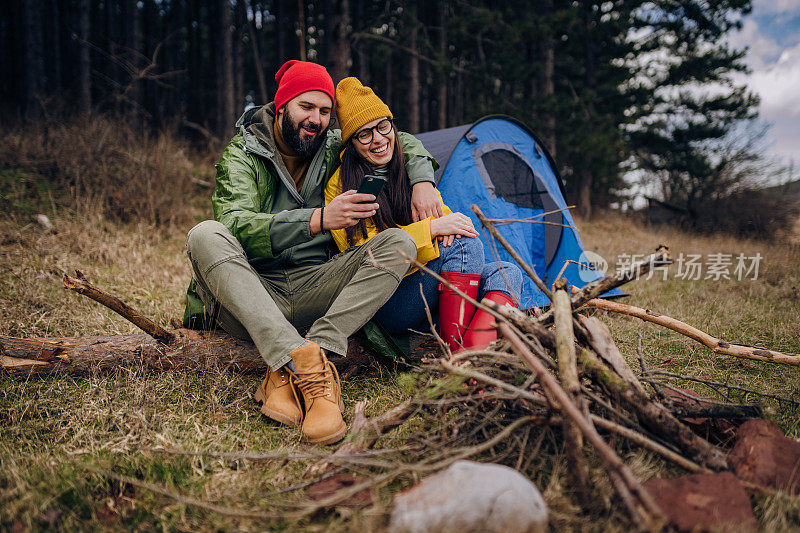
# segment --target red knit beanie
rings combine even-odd
[[[276,73],[275,78],[278,83],[278,88],[275,95],[275,107],[276,111],[300,94],[309,91],[320,91],[328,95],[333,103],[335,94],[334,86],[331,76],[323,66],[309,62],[294,60],[289,60]]]

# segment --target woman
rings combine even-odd
[[[386,181],[376,200],[380,207],[375,215],[348,228],[332,231],[333,238],[340,251],[362,244],[387,228],[398,227],[409,233],[417,243],[417,260],[474,299],[487,298],[500,304],[513,306],[522,288],[522,274],[516,266],[505,262],[485,264],[483,246],[469,217],[460,213],[454,213],[442,202],[443,217],[412,221],[411,192],[401,146],[393,124],[391,111],[369,88],[362,85],[358,79],[351,77],[342,80],[336,88],[336,111],[340,122],[343,145],[340,166],[331,177],[325,191],[326,204],[343,191],[356,190],[366,174],[382,176]],[[447,287],[440,286],[434,278],[412,268],[389,301],[374,316],[391,333],[402,333],[425,326],[427,304],[434,311],[438,306],[441,335],[451,348],[465,347],[470,348],[484,347],[496,338],[496,331],[490,327],[494,317],[484,311],[478,310]]]

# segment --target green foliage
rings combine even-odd
[[[631,146],[636,159],[636,165],[659,184],[664,200],[696,213],[716,196],[725,195],[742,182],[743,175],[736,173],[745,159],[759,159],[759,154],[752,146],[734,153],[722,153],[720,149],[730,149],[734,143],[732,137],[743,122],[754,120],[758,99],[743,87],[734,84],[730,74],[747,71],[743,61],[744,51],[734,50],[719,41],[729,32],[740,27],[742,18],[751,11],[750,0],[724,0],[713,2],[663,0],[652,3],[649,9],[639,12],[636,23],[646,45],[651,51],[646,69],[640,73],[649,77],[641,82],[653,88],[635,109],[639,119],[629,130]]]

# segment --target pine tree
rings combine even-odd
[[[638,22],[643,35],[642,45],[650,48],[639,56],[645,58],[639,73],[643,85],[649,88],[649,98],[637,109],[640,119],[629,133],[638,168],[644,170],[649,178],[658,184],[664,200],[683,207],[696,215],[707,200],[722,187],[719,173],[729,162],[720,160],[717,148],[742,122],[755,118],[758,100],[743,87],[735,85],[731,78],[731,73],[747,71],[743,61],[744,51],[732,49],[721,39],[730,31],[741,26],[741,17],[751,11],[751,0],[723,0],[708,3],[697,0],[663,0],[654,3],[652,9],[640,12]]]

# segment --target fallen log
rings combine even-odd
[[[143,330],[146,334],[23,339],[11,337],[0,337],[0,368],[15,379],[64,373],[83,375],[115,371],[120,368],[137,368],[150,371],[181,370],[197,371],[214,366],[247,373],[265,373],[268,367],[252,342],[236,338],[220,331],[199,331],[180,328],[168,332],[117,298],[91,285],[80,272],[76,271],[76,277],[64,275],[63,282],[65,288],[86,296],[113,310]]]
[[[86,296],[113,310],[143,330],[146,334],[117,335],[27,339],[0,336],[0,370],[14,378],[42,377],[60,373],[83,375],[113,372],[121,368],[160,372],[172,370],[197,371],[212,367],[250,374],[264,374],[268,367],[252,342],[234,337],[222,331],[202,331],[180,328],[168,332],[117,298],[91,285],[78,270],[75,277],[64,275],[63,282],[65,288]],[[348,357],[332,359],[342,375],[350,375],[360,367],[368,365],[372,358],[351,338],[348,347]]]
[[[180,371],[195,372],[210,368],[216,368],[246,374],[264,374],[268,367],[252,342],[233,337],[222,331],[199,331],[180,328],[171,332],[174,339],[169,345],[162,344],[145,334],[26,339],[0,336],[0,371],[15,379],[65,374],[81,376],[111,373],[119,369],[139,369],[149,372]],[[331,357],[341,375],[351,377],[371,365],[377,359],[354,339],[349,339],[347,357]]]
[[[111,372],[119,368],[138,368],[150,371],[183,370],[195,371],[215,366],[246,373],[265,373],[267,366],[252,342],[235,338],[223,332],[213,332],[178,329],[171,332],[172,340],[166,345],[145,334],[24,339],[9,337],[0,337],[0,364],[4,372],[15,378],[38,377],[61,373],[84,375]]]

